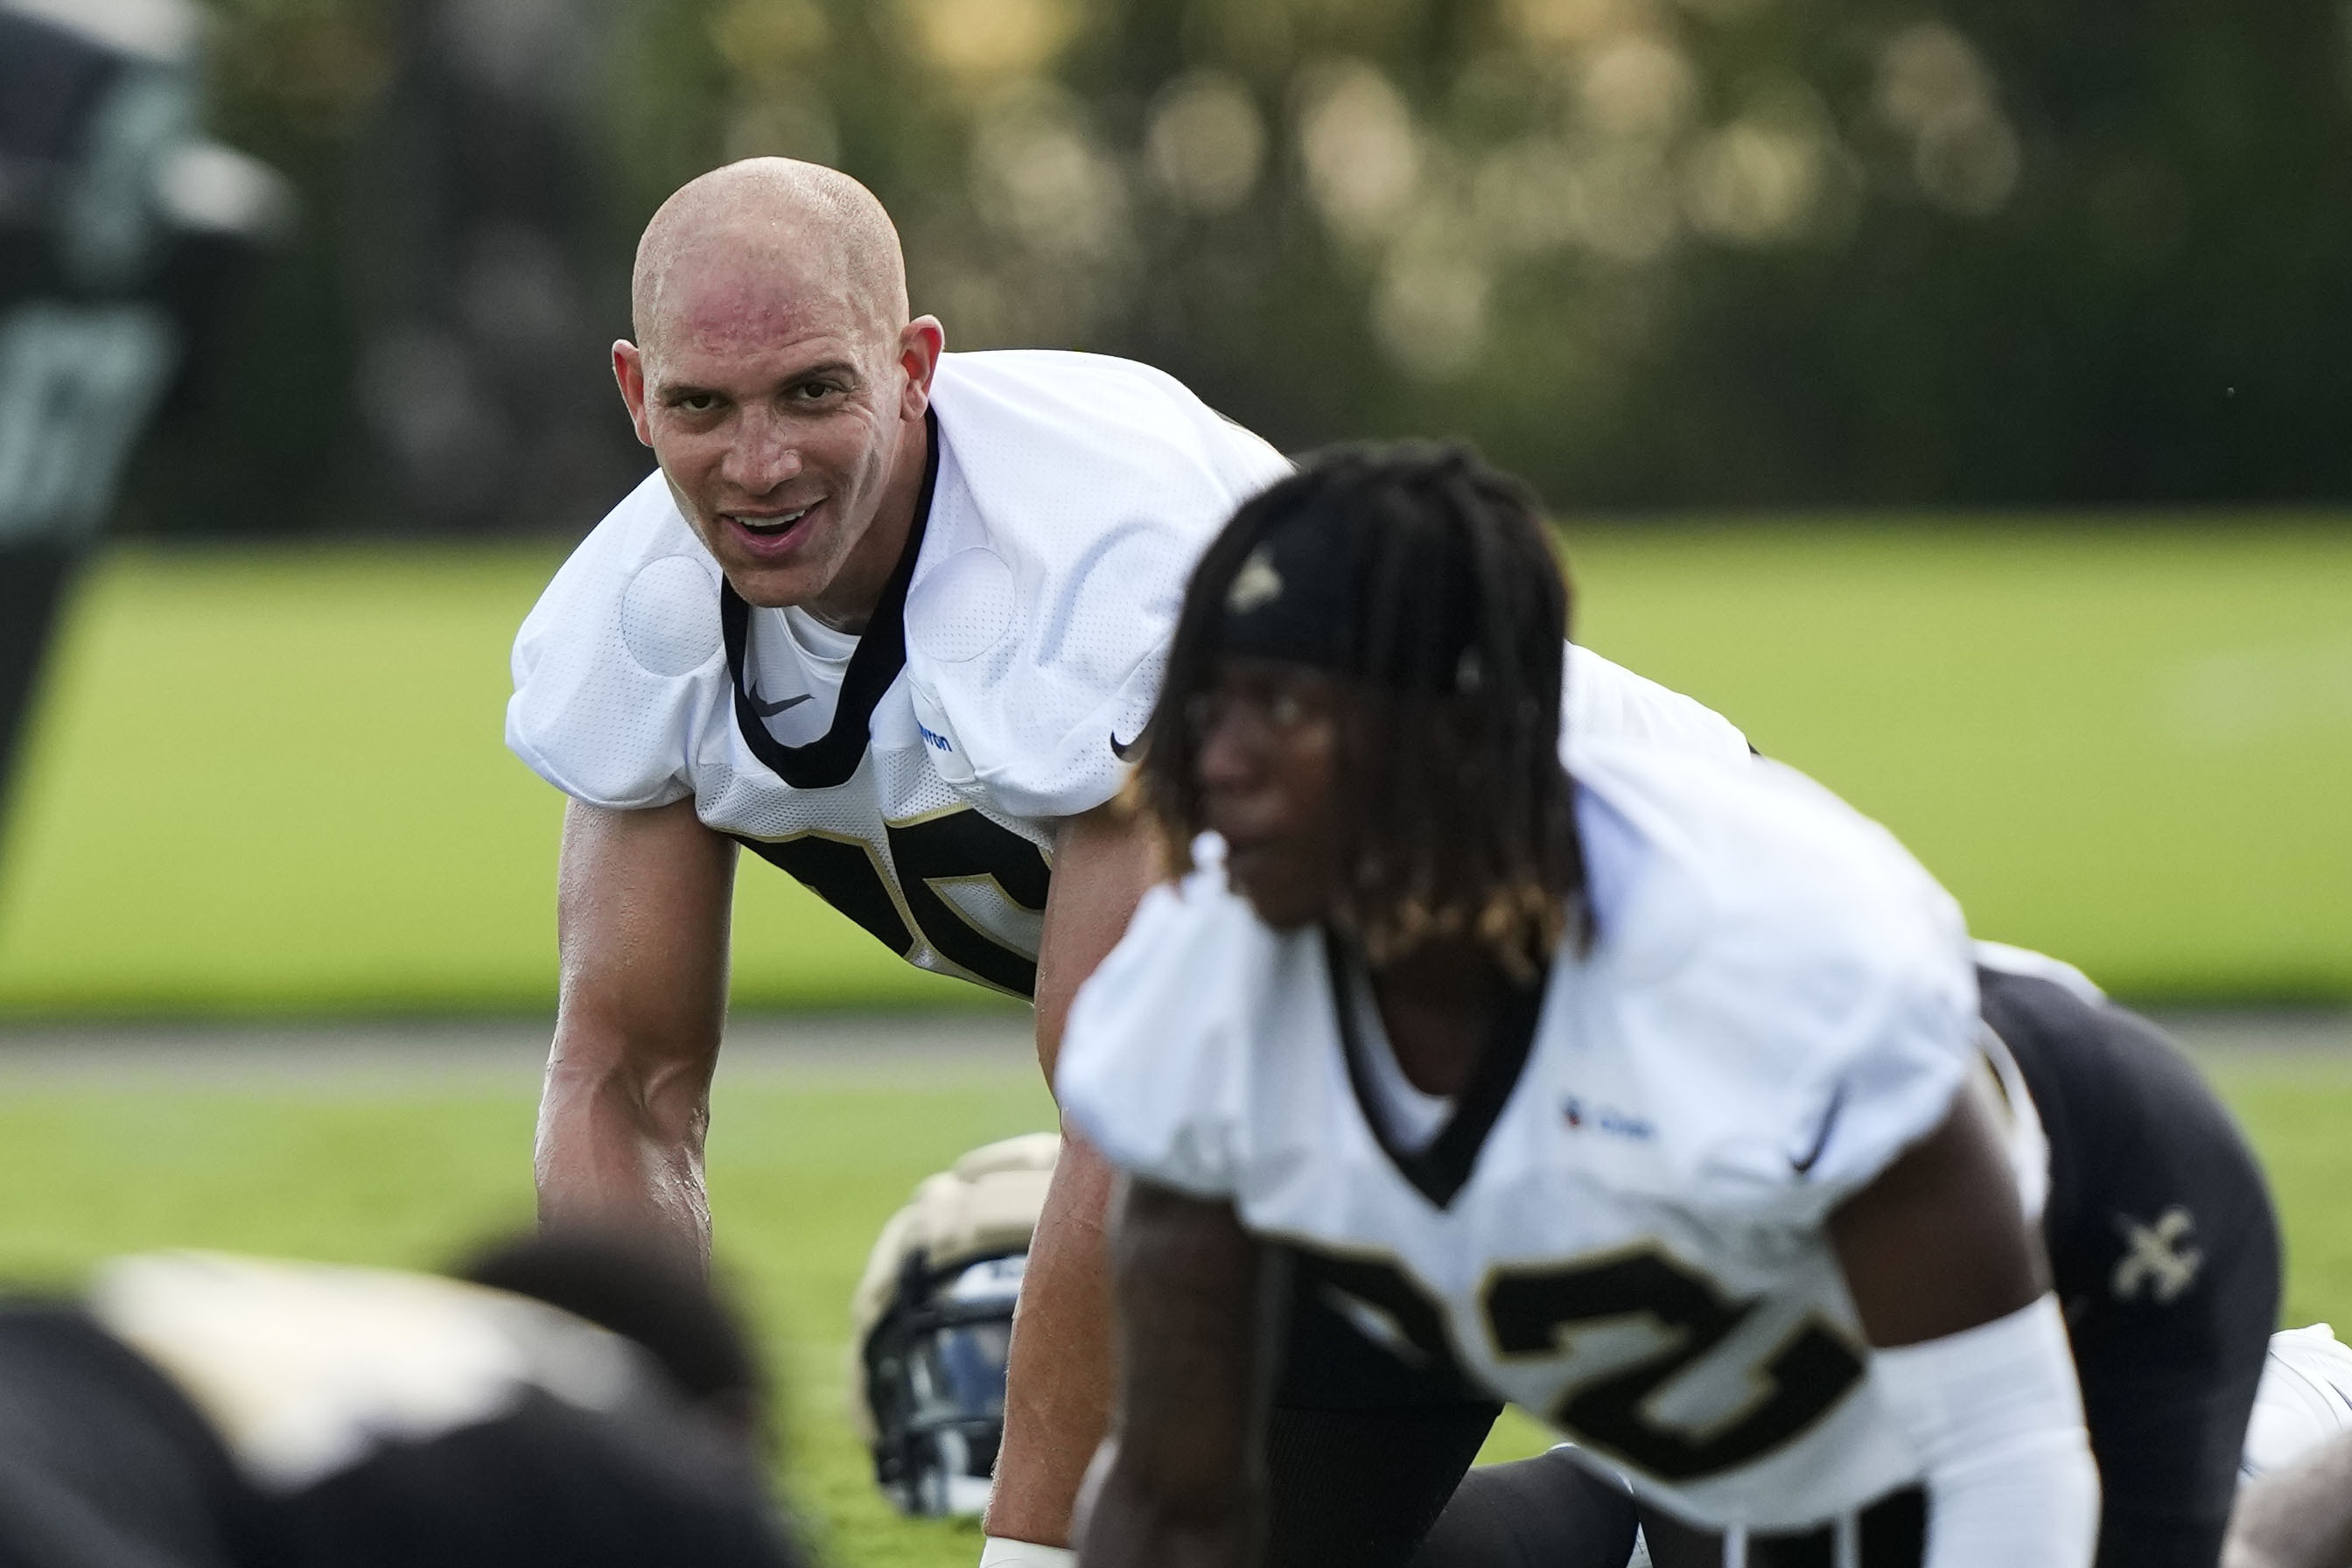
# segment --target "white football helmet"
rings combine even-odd
[[[2249,1479],[2281,1470],[2335,1436],[2352,1430],[2352,1350],[2337,1341],[2326,1322],[2274,1333],[2258,1389],[2242,1450],[2241,1476]]]
[[[852,1421],[873,1452],[877,1485],[901,1511],[915,1515],[976,1515],[985,1508],[1003,1428],[1006,1363],[1013,1315],[1034,1229],[1058,1152],[1058,1136],[1036,1132],[987,1145],[962,1156],[950,1170],[927,1178],[878,1237],[853,1300],[857,1350],[848,1388]]]

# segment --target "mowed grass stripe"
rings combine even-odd
[[[1585,640],[1733,716],[1768,752],[1806,769],[1892,826],[1964,900],[1978,931],[2063,953],[2121,993],[2173,999],[2352,996],[2352,531],[2339,525],[2216,522],[2208,527],[1850,526],[1572,531]],[[553,988],[552,871],[562,801],[504,752],[499,737],[511,634],[559,557],[548,549],[117,552],[94,574],[71,618],[0,858],[0,1011],[22,1013],[516,1008],[542,1006]],[[973,1005],[974,990],[916,974],[776,872],[747,864],[739,881],[737,997],[763,1005]]]

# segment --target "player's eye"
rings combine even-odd
[[[702,413],[710,412],[718,406],[718,398],[715,394],[705,392],[688,392],[677,395],[670,400],[673,407],[690,413]]]

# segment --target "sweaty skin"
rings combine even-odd
[[[933,317],[910,317],[897,231],[872,194],[836,171],[763,158],[713,171],[682,188],[656,213],[640,243],[633,281],[634,341],[613,345],[614,374],[640,439],[652,447],[679,508],[741,597],[758,606],[798,606],[842,631],[862,631],[907,543],[928,454],[926,410],[945,333]],[[567,815],[559,885],[561,1004],[540,1115],[535,1170],[543,1224],[625,1226],[694,1259],[708,1259],[711,1226],[702,1171],[710,1083],[724,1020],[734,844],[703,826],[689,801],[625,812],[572,803]],[[1076,1487],[1108,1418],[1110,1372],[1103,1220],[1110,1180],[1100,1157],[1068,1133],[1036,1232],[1011,1353],[1005,1430],[991,1532],[1054,1546],[1065,1542]],[[1155,868],[1140,831],[1109,805],[1059,825],[1035,994],[1038,1056],[1050,1081],[1066,1009],[1077,985],[1116,942]]]

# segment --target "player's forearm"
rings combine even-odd
[[[681,1062],[630,1069],[593,1053],[566,1054],[560,1036],[543,1091],[535,1154],[539,1211],[542,1225],[626,1229],[654,1236],[663,1245],[701,1261],[709,1256],[710,1226],[702,1170],[708,1118],[708,1072]]]
[[[1264,1539],[1264,1498],[1236,1477],[1228,1484],[1179,1491],[1141,1466],[1126,1462],[1117,1448],[1106,1451],[1099,1482],[1088,1499],[1078,1558],[1080,1568],[1255,1568]]]
[[[1024,1274],[1008,1364],[1004,1432],[986,1525],[989,1535],[1050,1545],[1066,1544],[1076,1493],[1108,1425],[1113,1383],[1108,1268],[1104,1226],[1113,1176],[1098,1154],[1079,1140],[1066,1138],[1035,1230]]]
[[[1118,1430],[1097,1461],[1080,1529],[1080,1568],[1178,1564],[1184,1568],[1254,1568],[1263,1552],[1267,1486],[1263,1435],[1286,1277],[1243,1229],[1232,1207],[1137,1182],[1113,1205],[1111,1267],[1118,1308],[1119,1373]]]
[[[1929,1342],[1876,1353],[1874,1366],[1883,1403],[1920,1458],[1929,1500],[1928,1545],[1923,1568],[2088,1568],[2095,1553],[2100,1515],[2100,1482],[2084,1426],[2066,1331],[2053,1295],[2046,1294],[2005,1318]]]

